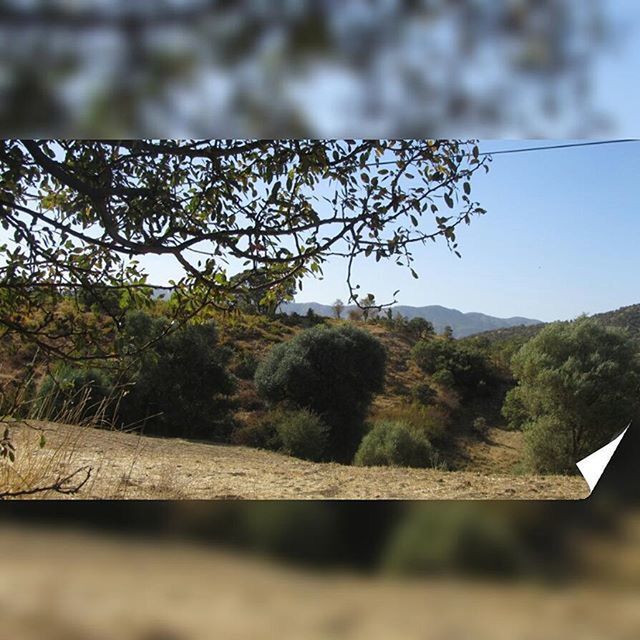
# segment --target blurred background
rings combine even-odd
[[[633,135],[640,97],[635,76],[640,50],[637,34],[640,6],[632,0],[398,0],[142,0],[0,0],[0,118],[3,136],[258,137],[383,137],[568,138]]]

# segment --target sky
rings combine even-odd
[[[490,172],[474,179],[473,195],[488,212],[458,233],[462,259],[450,253],[444,244],[430,244],[415,251],[415,266],[421,278],[415,281],[409,272],[391,263],[368,261],[359,263],[357,278],[364,292],[374,293],[378,302],[391,301],[393,292],[399,288],[398,304],[418,306],[437,304],[466,312],[477,311],[501,317],[523,316],[546,321],[570,319],[584,313],[593,314],[640,302],[640,206],[636,189],[640,179],[640,142],[623,144],[510,154],[494,156]],[[307,281],[295,300],[330,303],[338,297],[347,300],[345,262],[337,261],[326,266],[324,279]],[[552,145],[560,141],[502,141],[481,141],[481,151]]]
[[[397,304],[416,306],[440,305],[466,312],[475,311],[499,317],[521,316],[546,321],[573,319],[582,313],[593,314],[640,302],[640,202],[637,189],[640,184],[640,140],[627,143],[494,155],[489,173],[479,172],[474,176],[472,195],[488,213],[474,218],[470,227],[460,226],[457,233],[461,259],[449,251],[443,241],[414,247],[414,267],[421,278],[415,280],[407,268],[398,267],[393,261],[357,260],[354,275],[362,296],[373,292],[378,303],[389,303],[398,289]],[[337,298],[348,301],[346,260],[337,258],[325,263],[323,279],[307,278],[295,301],[331,304]],[[164,285],[181,275],[174,262],[166,257],[147,257],[142,260],[152,284]],[[479,143],[480,151],[487,152],[572,142],[563,140],[486,140]]]

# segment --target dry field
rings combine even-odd
[[[92,467],[91,478],[77,495],[68,496],[83,499],[567,499],[586,498],[588,487],[581,477],[513,475],[492,470],[453,472],[432,470],[380,467],[361,468],[329,463],[318,464],[271,452],[236,446],[212,444],[174,439],[145,437],[134,434],[48,423],[36,425],[44,429],[46,444],[41,450],[38,446],[40,431],[24,426],[14,426],[13,435],[18,450],[15,468],[16,472],[51,478],[56,475],[63,476],[84,465]],[[39,497],[56,498],[58,494],[50,493]],[[9,482],[6,470],[0,481]],[[485,444],[480,457],[488,455]],[[508,445],[503,442],[493,446],[503,448]]]
[[[555,588],[523,582],[489,583],[455,579],[395,580],[338,573],[316,573],[288,568],[237,554],[183,544],[16,527],[0,527],[0,548],[4,549],[0,579],[0,637],[16,640],[202,640],[210,638],[301,640],[391,640],[395,639],[446,640],[469,638],[476,640],[504,640],[518,638],[533,640],[637,640],[640,621],[637,586],[608,585],[592,581]]]

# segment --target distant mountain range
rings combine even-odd
[[[446,326],[451,326],[455,337],[460,338],[482,332],[519,326],[529,326],[541,324],[541,321],[523,317],[499,318],[476,312],[464,313],[458,310],[436,305],[418,307],[401,305],[392,307],[393,315],[400,314],[407,318],[422,317],[433,324],[436,332],[441,333]],[[310,308],[318,315],[330,317],[334,315],[332,306],[314,302],[302,303],[292,302],[281,305],[280,310],[285,313],[297,313],[304,316]],[[346,316],[349,311],[357,307],[353,306],[346,306],[342,316]]]

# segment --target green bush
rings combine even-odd
[[[475,418],[472,425],[474,433],[482,438],[487,438],[489,431],[489,425],[484,417],[480,416],[480,417]]]
[[[373,395],[383,388],[386,355],[382,344],[369,333],[346,323],[336,328],[320,326],[301,332],[291,340],[274,347],[258,367],[255,377],[256,387],[260,395],[273,404],[284,403],[294,407],[307,409],[320,417],[330,430],[324,458],[347,462],[351,461],[362,437],[364,418]]]
[[[548,325],[520,349],[511,362],[518,385],[509,394],[503,410],[504,414],[512,419],[515,427],[523,424],[526,433],[527,457],[531,468],[541,472],[577,472],[575,463],[605,444],[640,413],[640,359],[635,342],[622,330],[604,327],[586,317],[570,323],[556,323]]]
[[[166,321],[141,317],[145,315],[137,313],[129,320],[134,333],[124,338],[129,338],[129,344],[156,338],[155,342],[136,359],[137,367],[129,393],[123,399],[119,408],[122,421],[128,425],[140,425],[144,432],[168,436],[222,439],[227,438],[233,424],[229,416],[230,402],[228,397],[235,388],[227,369],[229,353],[217,346],[217,332],[213,323],[188,325],[165,335],[158,331]],[[151,332],[145,336],[145,331]]]
[[[437,400],[438,394],[437,390],[426,382],[422,382],[413,387],[410,392],[411,396],[414,401],[426,406],[434,404]]]
[[[354,464],[361,466],[391,466],[414,467],[430,467],[434,458],[434,449],[426,436],[402,422],[378,421],[364,437],[355,455]]]
[[[479,509],[468,504],[443,504],[435,506],[420,505],[409,512],[392,535],[382,555],[382,567],[388,572],[406,575],[471,574],[504,577],[517,575],[528,568],[527,544],[521,537],[508,512],[504,515],[496,510]]]
[[[374,421],[379,421],[400,422],[406,425],[416,432],[422,434],[432,443],[445,437],[449,420],[446,413],[442,408],[434,406],[426,406],[420,403],[414,401],[410,403],[387,407],[376,412]]]
[[[236,376],[244,380],[252,380],[258,365],[258,359],[254,354],[248,351],[242,351],[236,359],[233,371]]]
[[[486,357],[483,353],[472,346],[461,343],[452,339],[428,339],[419,341],[412,350],[412,355],[415,361],[424,372],[435,377],[434,381],[445,386],[454,386],[468,399],[484,395],[488,387],[494,381],[495,373]]]
[[[432,376],[432,381],[436,384],[441,386],[441,387],[450,389],[455,386],[455,379],[453,374],[450,370],[446,369],[438,369]]]
[[[38,391],[35,404],[35,415],[47,419],[70,422],[80,422],[88,420],[111,422],[115,403],[115,396],[111,381],[104,371],[92,368],[88,369],[77,368],[66,365],[61,365],[44,378]]]
[[[432,323],[421,317],[415,317],[407,322],[406,329],[411,336],[417,338],[427,338],[435,335],[435,330]]]
[[[230,442],[234,444],[255,448],[271,450],[280,450],[282,445],[276,428],[277,420],[274,415],[275,411],[258,418],[254,417],[250,420],[235,426],[230,436]]]
[[[302,409],[293,411],[282,411],[276,421],[276,431],[281,443],[282,451],[293,456],[312,461],[318,461],[322,459],[328,442],[329,428],[318,416],[307,410]]]

